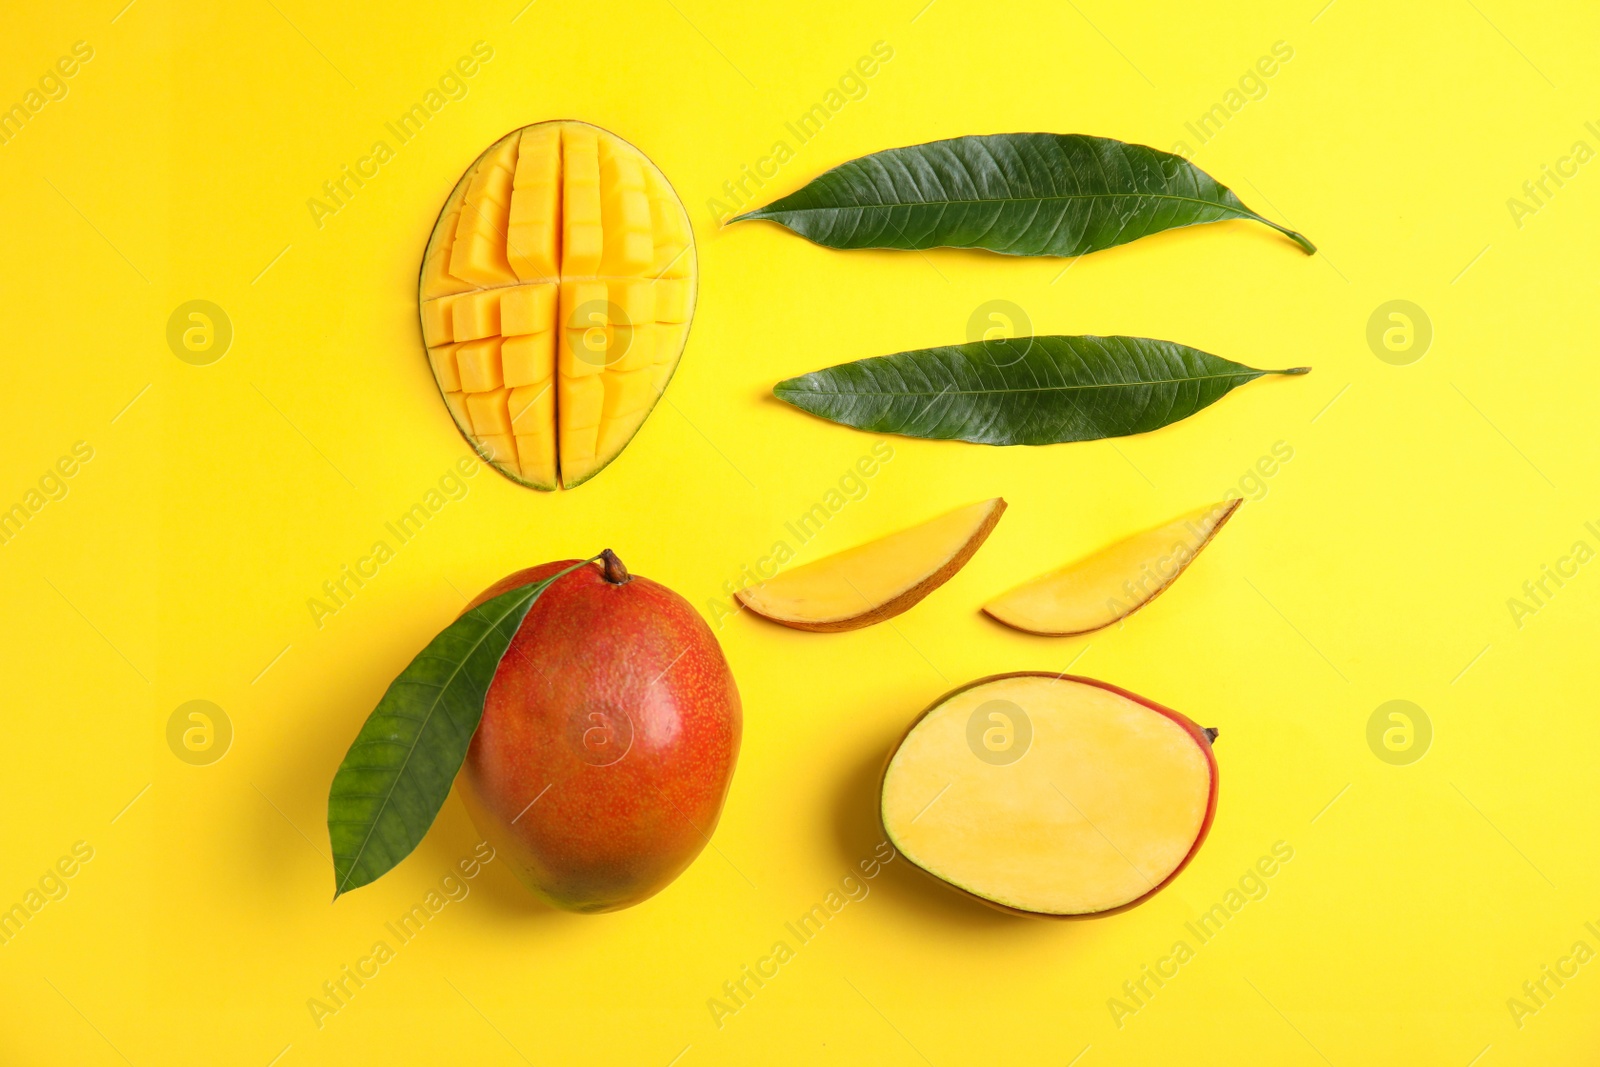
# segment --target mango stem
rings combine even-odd
[[[607,548],[600,553],[599,558],[602,563],[604,580],[613,585],[621,585],[631,581],[632,577],[618,556],[611,549]]]

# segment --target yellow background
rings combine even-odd
[[[1511,1064],[1590,1064],[1600,1037],[1600,963],[1590,962],[1519,1028],[1506,1003],[1600,921],[1595,780],[1600,731],[1591,696],[1600,566],[1591,562],[1518,628],[1506,604],[1600,520],[1592,334],[1600,165],[1589,164],[1519,226],[1505,203],[1600,120],[1593,9],[1480,0],[1188,5],[834,1],[785,7],[706,0],[361,5],[108,0],[14,11],[0,40],[0,101],[9,105],[81,39],[95,55],[0,153],[7,371],[0,434],[0,504],[10,507],[78,440],[95,455],[0,553],[6,699],[0,905],[19,900],[79,840],[95,855],[0,953],[1,1061],[22,1064],[602,1063]],[[702,609],[832,487],[876,439],[805,416],[769,398],[774,380],[850,359],[963,339],[975,307],[1013,300],[1041,333],[1130,333],[1182,341],[1259,367],[1313,365],[1311,376],[1253,382],[1189,421],[1140,438],[1028,450],[893,439],[894,457],[801,554],[811,559],[967,501],[1003,494],[1011,509],[969,567],[893,626],[814,636],[735,617],[719,633],[745,699],[745,746],[714,846],[658,898],[615,916],[576,917],[539,909],[496,863],[320,1029],[306,1006],[472,848],[477,836],[453,797],[418,852],[381,881],[332,904],[324,801],[344,749],[395,672],[478,590],[516,567],[610,548]],[[557,116],[610,127],[652,155],[687,203],[698,239],[702,294],[685,358],[663,402],[618,462],[579,491],[542,496],[486,471],[320,630],[305,603],[464,455],[417,345],[413,280],[442,198],[479,150],[512,127]],[[904,723],[940,692],[990,672],[1073,666],[1220,727],[1221,807],[1209,842],[1175,884],[1130,914],[1058,925],[991,914],[894,862],[720,1029],[706,1005],[874,849],[873,775]],[[797,154],[759,194],[761,202],[867,151],[959,134],[1027,130],[1094,133],[1169,148],[1280,40],[1295,53],[1194,157],[1247,203],[1320,244],[1313,258],[1262,226],[1238,222],[1163,235],[1067,264],[969,253],[833,253],[763,223],[718,229],[706,202],[784,138]],[[1124,627],[1074,641],[1026,637],[981,619],[978,604],[1021,579],[1225,493],[1280,440],[1294,450],[1180,584]],[[480,39],[495,55],[425,129],[319,230],[305,204]],[[1120,1029],[1106,1006],[1279,840],[1295,849],[1270,886]],[[210,367],[179,362],[164,339],[169,314],[191,298],[215,301],[234,323],[232,350]],[[1415,701],[1433,722],[1432,750],[1408,767],[1382,763],[1365,741],[1368,716],[1391,699]],[[191,698],[217,702],[236,732],[222,761],[190,767],[167,748],[167,717]],[[1367,347],[1367,318],[1392,298],[1425,308],[1435,337],[1421,361],[1393,367]],[[894,55],[809,144],[784,131],[880,40]]]

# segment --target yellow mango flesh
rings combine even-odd
[[[1204,506],[1161,526],[1116,542],[1067,566],[1027,582],[986,604],[984,611],[1005,624],[1032,633],[1063,636],[1090,632],[1121,620],[1167,588],[1206,545],[1241,503],[1236,499],[1228,503]]]
[[[512,479],[541,490],[576,486],[594,475],[621,452],[659,399],[681,356],[695,299],[696,262],[687,213],[663,175],[640,151],[606,131],[581,122],[553,121],[516,130],[485,150],[453,190],[427,244],[419,287],[422,330],[431,368],[456,425],[483,457]]]
[[[904,611],[960,569],[993,527],[1006,506],[1002,499],[996,498],[951,511],[930,521],[785,572],[737,594],[746,607],[764,616],[800,628],[822,630],[850,629],[876,622]]]
[[[890,760],[882,783],[881,818],[891,842],[914,864],[958,888],[1007,908],[1047,915],[1087,915],[1126,905],[1154,891],[1185,862],[1206,828],[1215,767],[1200,740],[1172,718],[1120,693],[1058,676],[1028,675],[993,679],[954,693],[913,725]],[[1008,745],[1022,748],[1021,757],[1006,762]],[[998,754],[990,760],[978,757],[973,746]]]

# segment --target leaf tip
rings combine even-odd
[[[1310,373],[1312,368],[1307,366],[1284,369],[1276,372],[1285,375],[1304,375]]]

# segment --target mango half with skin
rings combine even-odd
[[[1106,915],[1134,906],[1171,882],[1196,854],[1215,818],[1219,769],[1211,749],[1217,733],[1135,693],[1093,679],[1043,672],[1019,672],[980,679],[944,695],[914,721],[890,757],[881,782],[880,818],[888,840],[909,862],[951,888],[1007,913],[1062,918]]]
[[[496,141],[468,168],[445,203],[426,248],[419,285],[422,332],[434,376],[458,429],[489,463],[512,480],[540,491],[574,487],[591,478],[620,454],[662,395],[683,351],[696,296],[696,258],[687,212],[665,177],[643,153],[608,131],[583,122],[560,120],[523,127]]]

